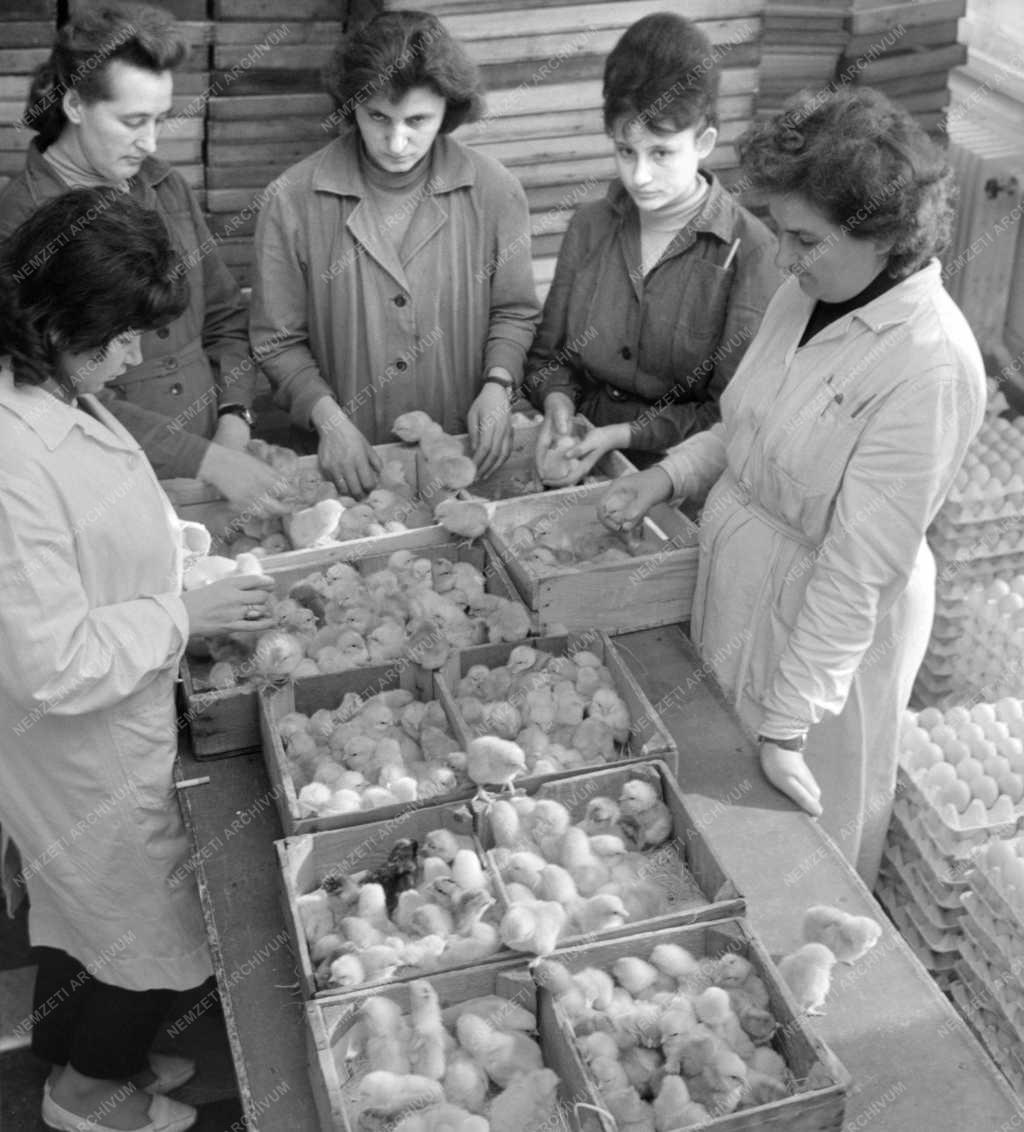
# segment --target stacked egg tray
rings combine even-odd
[[[1017,574],[1009,581],[999,580],[972,587],[965,600],[971,614],[966,621],[952,657],[952,678],[956,688],[971,694],[982,693],[989,698],[1013,695],[1024,686],[1024,574]]]

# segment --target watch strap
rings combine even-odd
[[[781,739],[759,734],[757,737],[758,744],[769,743],[773,744],[781,749],[787,750],[799,753],[803,752],[806,746],[807,738],[806,733],[801,735]]]

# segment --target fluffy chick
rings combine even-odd
[[[808,908],[803,919],[803,937],[806,942],[816,942],[824,945],[831,950],[837,961],[851,965],[876,945],[882,933],[882,927],[871,917],[854,915],[834,907],[818,905]]]
[[[559,939],[567,924],[568,914],[564,906],[552,901],[537,901],[531,905],[518,904],[508,910],[501,921],[499,932],[502,941],[513,950],[534,954],[543,957],[549,955],[556,949]]]
[[[444,1102],[444,1096],[441,1084],[435,1080],[410,1074],[398,1074],[386,1071],[372,1071],[361,1077],[358,1092],[360,1110],[371,1112],[384,1116],[393,1116],[405,1109],[425,1107]]]
[[[490,1087],[489,1079],[480,1065],[462,1049],[456,1049],[449,1058],[443,1082],[445,1094],[450,1102],[474,1113],[483,1114],[486,1110],[487,1097]]]
[[[410,1008],[408,1024],[410,1032],[407,1044],[407,1051],[410,1072],[439,1081],[444,1077],[446,1066],[445,1048],[447,1035],[443,1024],[437,991],[426,979],[418,979],[409,984]]]
[[[407,1074],[412,1072],[408,1049],[409,1028],[397,1003],[383,997],[374,995],[365,999],[360,1008],[361,1019],[366,1033],[365,1053],[372,1071],[385,1071],[397,1074]]]
[[[670,1132],[670,1130],[686,1128],[702,1123],[708,1118],[707,1109],[691,1100],[690,1093],[685,1081],[679,1075],[664,1075],[657,1096],[652,1105],[654,1114],[656,1132]]]
[[[514,778],[526,771],[525,754],[519,744],[493,736],[480,736],[469,743],[466,752],[466,771],[473,782],[480,786],[497,785],[510,789]]]
[[[456,1024],[456,1031],[460,1044],[477,1062],[493,1082],[500,1088],[505,1089],[517,1075],[543,1068],[543,1060],[539,1045],[520,1031],[506,1032],[497,1031],[487,1020],[477,1015],[467,1013],[460,1016]]]
[[[651,783],[638,779],[630,779],[623,785],[619,800],[620,824],[627,835],[640,850],[657,848],[671,839],[673,826],[671,812],[658,796],[655,788]]]
[[[610,893],[598,893],[588,898],[580,898],[571,904],[570,913],[574,924],[581,933],[589,934],[610,931],[620,928],[629,921],[629,911],[620,896]]]
[[[551,1127],[555,1119],[559,1078],[551,1069],[540,1068],[518,1076],[493,1100],[489,1114],[490,1132],[540,1132]]]
[[[787,984],[801,1009],[809,1015],[821,1015],[823,1006],[830,990],[832,969],[837,961],[833,952],[822,943],[813,942],[805,944],[778,962],[779,973]]]

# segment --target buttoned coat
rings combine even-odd
[[[39,387],[14,385],[9,369],[0,373],[0,672],[0,821],[19,847],[30,900],[29,931],[32,944],[60,948],[78,959],[96,979],[127,989],[189,989],[212,973],[190,857],[190,848],[171,778],[178,737],[173,688],[189,627],[180,594],[181,540],[173,512],[138,444],[94,396],[81,398],[95,417],[62,403]]]
[[[927,645],[934,609],[935,562],[924,537],[984,417],[985,383],[981,355],[964,317],[942,286],[939,263],[933,261],[880,296],[825,327],[803,346],[798,345],[814,304],[793,278],[782,285],[722,402],[722,422],[672,450],[663,463],[679,492],[698,495],[712,483],[701,517],[699,570],[692,617],[693,636],[750,731],[785,737],[809,728],[806,761],[822,789],[823,826],[870,885],[877,871],[894,793],[899,722]]]
[[[309,429],[312,406],[325,395],[333,396],[371,444],[392,441],[391,426],[397,414],[421,408],[451,433],[465,432],[467,411],[479,392],[483,376],[493,366],[504,366],[518,382],[539,313],[532,273],[528,211],[522,187],[498,162],[443,135],[435,139],[428,178],[409,203],[414,210],[399,253],[368,197],[359,162],[358,135],[353,130],[289,169],[267,189],[256,232],[256,265],[250,326],[252,349],[298,428]]]

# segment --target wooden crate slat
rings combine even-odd
[[[292,93],[277,95],[254,95],[230,97],[212,97],[209,102],[209,118],[216,122],[253,119],[264,121],[273,116],[322,118],[333,110],[333,104],[329,96],[323,93]]]
[[[869,8],[855,7],[848,17],[848,28],[854,35],[873,34],[884,32],[901,24],[908,28],[916,25],[958,19],[966,14],[966,0],[941,0],[922,3],[917,0],[908,0],[908,2],[886,5],[874,5]]]
[[[213,68],[228,70],[235,67],[244,67],[248,60],[261,70],[274,69],[293,70],[300,69],[305,70],[313,66],[322,66],[328,62],[334,49],[331,42],[293,44],[286,39],[257,54],[259,46],[253,47],[241,45],[215,45],[213,51]]]
[[[342,13],[342,0],[212,0],[212,15],[215,20],[228,20],[249,22],[254,20],[325,21],[339,18]]]
[[[210,121],[207,125],[207,138],[211,147],[244,142],[309,139],[318,139],[321,145],[327,144],[332,135],[323,129],[322,123],[316,117],[277,116],[261,120],[247,119],[228,121]]]
[[[283,27],[287,27],[287,36],[281,42],[293,45],[303,42],[319,44],[336,39],[340,33],[342,25],[340,19],[326,20],[309,20],[290,19],[286,21],[280,20],[248,21],[230,22],[223,20],[214,24],[213,44],[219,47],[249,47],[262,44],[278,34]]]
[[[964,63],[967,58],[967,46],[960,44],[952,44],[946,47],[883,56],[870,61],[858,71],[855,82],[864,85],[879,85],[891,79],[899,79],[933,73],[941,76],[941,85],[945,85],[949,69]],[[840,62],[840,69],[849,62],[854,62],[845,58]]]
[[[614,27],[625,28],[644,16],[666,10],[664,0],[621,0],[615,3],[589,3],[568,5],[522,4],[509,5],[498,0],[488,4],[485,0],[469,12],[452,10],[441,17],[451,34],[462,41],[503,35],[511,20],[522,36],[547,32]],[[685,15],[694,21],[717,21],[740,18],[760,17],[763,10],[762,0],[688,0]],[[390,7],[400,6],[391,2]]]
[[[208,148],[208,160],[212,168],[234,166],[252,167],[258,162],[273,162],[278,164],[281,170],[314,152],[325,144],[322,138],[305,138],[301,137],[291,141],[255,142],[239,145],[231,145],[223,143],[210,144]]]
[[[56,30],[53,21],[30,20],[4,20],[0,33],[0,40],[6,48],[45,47],[49,49],[54,39]]]

